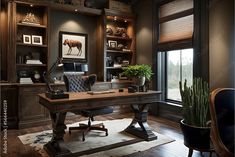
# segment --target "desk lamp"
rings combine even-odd
[[[49,83],[48,79],[52,80],[51,79],[50,77],[51,75],[56,69],[57,68],[63,66],[62,60],[61,58],[57,58],[56,62],[55,62],[49,70],[47,73],[46,70],[43,74],[43,77],[48,89],[47,93],[46,91],[46,96],[51,99],[58,99],[67,98],[70,96],[67,94],[65,94],[63,90],[53,90],[50,84]]]
[[[84,74],[85,76],[88,71],[88,65],[86,64],[81,64],[81,71],[85,73]]]

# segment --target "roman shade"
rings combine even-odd
[[[159,10],[159,38],[158,43],[165,43],[175,41],[188,40],[192,40],[193,32],[193,0],[175,0],[170,2],[160,5]]]

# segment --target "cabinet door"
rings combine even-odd
[[[44,87],[20,87],[19,92],[19,126],[20,128],[25,127],[29,127],[33,126],[40,125],[45,122],[49,120],[49,116],[48,112],[43,106],[39,104],[39,99],[38,94],[46,91],[46,88]]]
[[[15,129],[19,126],[17,126],[18,121],[17,114],[17,88],[13,86],[1,86],[1,120],[1,128],[5,128],[3,127],[7,126],[9,130],[10,129]],[[4,121],[7,116],[7,123]]]

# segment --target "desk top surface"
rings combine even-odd
[[[50,111],[55,112],[69,112],[84,109],[89,109],[101,107],[111,106],[118,105],[139,104],[150,104],[155,103],[159,100],[158,96],[162,93],[159,91],[153,91],[149,90],[148,92],[144,92],[128,93],[128,90],[126,89],[125,88],[123,92],[119,92],[117,88],[114,93],[99,94],[95,94],[93,95],[86,92],[69,92],[69,98],[65,99],[55,99],[53,100],[45,96],[45,93],[39,94],[39,103],[45,107]]]
[[[69,92],[69,98],[65,99],[56,99],[52,100],[52,99],[46,97],[45,94],[46,93],[39,94],[40,99],[42,99],[48,102],[53,104],[54,103],[64,103],[72,101],[81,101],[99,99],[119,98],[122,97],[134,97],[148,95],[152,95],[161,94],[161,91],[154,91],[150,90],[147,92],[142,92],[128,93],[128,90],[126,89],[125,88],[123,92],[119,92],[118,89],[114,89],[116,90],[111,90],[115,92],[100,94],[89,94],[86,92]]]

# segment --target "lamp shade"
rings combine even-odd
[[[81,64],[81,71],[83,72],[87,72],[88,70],[88,65],[86,64]]]

